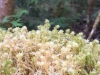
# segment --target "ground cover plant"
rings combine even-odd
[[[22,28],[15,27],[17,28],[10,28],[7,30],[0,30],[0,75],[99,75],[100,73],[100,45],[98,40],[95,40],[91,42],[88,41],[90,40],[83,39],[83,33],[80,33],[76,35],[75,32],[71,31],[68,28],[65,32],[62,30],[58,30],[59,26],[60,25],[56,25],[52,31],[50,29],[49,31],[50,25],[50,24],[48,20],[45,20],[45,24],[43,25],[38,26],[38,30],[34,30],[30,31],[27,30],[27,27],[23,26]]]

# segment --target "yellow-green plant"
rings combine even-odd
[[[18,28],[18,27],[13,29],[11,28],[4,32],[3,30],[0,30],[1,33],[3,33],[0,38],[1,39],[0,44],[0,75],[40,75],[99,75],[100,73],[100,45],[98,41],[96,40],[92,41],[94,42],[90,42],[87,40],[83,39],[82,35],[84,34],[80,33],[76,35],[75,34],[74,32],[67,29],[65,33],[64,34],[63,30],[58,30],[59,26],[58,24],[52,31],[49,30],[50,26],[50,24],[48,20],[46,20],[44,26],[42,25],[38,26],[38,30],[36,30],[28,31],[26,27]],[[8,60],[12,61],[13,62],[7,65],[7,60]]]

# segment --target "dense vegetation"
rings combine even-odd
[[[22,17],[23,20],[29,28],[36,28],[37,25],[42,24],[43,24],[44,19],[49,19],[53,28],[54,25],[58,25],[59,24],[62,29],[63,27],[63,29],[69,26],[70,25],[74,25],[72,24],[76,25],[74,24],[81,19],[81,21],[86,21],[88,9],[90,4],[90,0],[81,0],[83,1],[77,0],[55,0],[57,1],[53,0],[45,0],[45,3],[44,0],[17,0],[16,3],[17,10],[18,9],[22,9],[20,8],[24,9],[30,13],[27,15],[23,15],[23,19]],[[100,6],[98,3],[100,2],[99,0],[96,0],[95,3],[95,4],[92,17],[94,17],[91,19],[95,19],[97,15],[97,12]],[[24,11],[22,10],[18,10],[18,12],[22,13]],[[17,17],[19,15],[18,13]]]
[[[0,0],[0,10],[3,9],[0,12],[0,61],[0,75],[99,75],[100,73],[100,45],[98,40],[96,39],[100,39],[100,29],[99,25],[100,17],[100,12],[98,12],[100,8],[100,0]],[[44,22],[45,19],[45,24]]]
[[[72,25],[74,25],[79,22],[83,22],[86,21],[88,9],[90,4],[90,0],[81,0],[83,1],[77,0],[55,0],[57,1],[53,0],[44,0],[46,1],[42,0],[16,0],[15,3],[15,14],[12,16],[14,17],[13,22],[10,23],[15,27],[18,26],[27,25],[28,29],[37,29],[36,27],[38,26],[36,25],[43,24],[43,22],[45,19],[49,19],[51,24],[52,29],[53,28],[55,24],[56,25],[60,25],[61,28],[64,29],[69,26]],[[94,11],[93,9],[92,19],[95,19],[97,15],[97,12],[100,6],[99,3],[100,1],[98,0],[96,0],[95,2]]]
[[[64,34],[63,31],[64,30],[56,30],[60,27],[58,25],[51,31],[50,29],[49,31],[50,25],[50,24],[48,20],[46,20],[44,25],[38,26],[38,30],[36,30],[28,31],[26,27],[20,28],[16,27],[18,28],[11,29],[11,28],[6,31],[2,30],[0,30],[1,36],[0,40],[3,42],[0,42],[0,75],[99,75],[100,73],[100,46],[99,41],[95,40],[93,42],[89,42],[89,40],[87,40],[83,39],[82,35],[84,34],[80,33],[75,36],[75,33],[72,31],[71,33],[69,29],[68,28]],[[13,32],[10,32],[11,31]]]

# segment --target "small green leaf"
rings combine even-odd
[[[10,16],[8,16],[4,17],[4,19],[2,21],[2,23],[5,23],[11,21],[9,20]]]
[[[16,21],[12,21],[11,23],[13,27],[19,26],[23,26],[23,23],[18,22]]]

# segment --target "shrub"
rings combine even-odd
[[[92,41],[94,42],[89,42],[89,41],[82,38],[83,34],[81,33],[80,33],[76,35],[75,34],[72,30],[72,33],[68,28],[64,34],[63,30],[58,30],[59,26],[58,25],[51,31],[49,30],[50,26],[50,24],[48,20],[46,20],[44,26],[42,25],[38,26],[38,30],[36,30],[28,31],[26,27],[25,26],[21,28],[13,28],[15,29],[10,28],[6,31],[0,30],[0,33],[2,33],[0,39],[0,75],[96,75],[100,74],[100,46],[98,41],[96,40]]]

